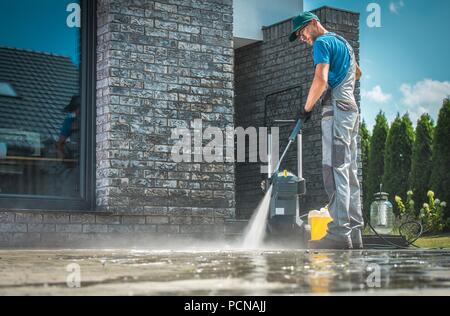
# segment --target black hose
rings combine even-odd
[[[422,236],[423,232],[423,224],[418,221],[407,221],[403,223],[399,226],[399,232],[400,236],[404,238],[406,240],[407,244],[406,246],[396,244],[388,240],[378,233],[371,224],[369,219],[367,221],[368,225],[378,238],[379,238],[389,245],[391,246],[387,246],[383,247],[376,246],[376,248],[381,248],[383,249],[390,248],[394,247],[394,249],[409,249],[411,245],[412,246],[417,248],[421,248],[413,244]],[[408,224],[413,224],[418,225],[419,229],[419,231],[416,235],[412,240],[408,240],[404,234],[402,234],[402,228]],[[382,194],[381,191],[381,185],[380,188],[380,195]],[[379,204],[378,206],[378,213],[379,211]]]
[[[407,246],[399,245],[388,240],[381,235],[377,233],[377,232],[370,223],[368,221],[368,225],[378,238],[382,239],[384,242],[388,244],[389,245],[383,246],[376,245],[376,248],[383,249],[410,249],[410,245],[416,248],[421,248],[418,246],[413,244],[422,236],[423,232],[423,226],[420,222],[416,221],[408,221],[404,223],[403,223],[399,226],[399,230],[400,236],[404,238],[407,242]],[[402,234],[402,227],[403,227],[408,224],[414,224],[418,226],[419,227],[419,231],[416,235],[412,240],[408,240],[404,234]]]

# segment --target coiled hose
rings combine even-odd
[[[372,246],[373,248],[380,249],[410,249],[410,245],[416,248],[420,248],[420,247],[414,244],[422,235],[423,233],[423,226],[420,222],[416,221],[409,221],[402,223],[399,227],[399,232],[400,236],[404,238],[407,242],[407,246],[397,244],[392,242],[381,235],[377,233],[377,232],[370,223],[370,221],[368,221],[368,225],[369,227],[374,233],[377,237],[381,239],[387,244],[386,246],[376,245],[370,245],[370,244],[367,246]],[[407,225],[411,225],[411,224],[415,225],[419,228],[417,233],[413,238],[409,239],[402,233],[402,229]]]

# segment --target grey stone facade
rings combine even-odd
[[[232,0],[208,1],[141,1],[100,0],[98,11],[98,66],[97,115],[98,138],[97,147],[97,203],[99,210],[116,214],[190,216],[201,216],[204,223],[213,224],[217,218],[234,217],[234,164],[173,163],[170,151],[174,142],[171,138],[172,129],[177,127],[192,128],[194,119],[202,119],[204,128],[210,125],[221,127],[234,126],[233,115],[233,57]]]
[[[312,65],[310,49],[297,43],[291,45],[286,38],[291,26],[289,20],[264,29],[264,41],[233,51],[233,15],[232,0],[97,0],[97,146],[96,185],[97,209],[84,212],[34,210],[28,211],[0,209],[0,247],[35,246],[71,246],[75,247],[112,245],[153,245],[172,240],[177,236],[180,240],[222,238],[227,234],[240,232],[245,222],[233,224],[226,221],[237,217],[248,218],[261,197],[259,165],[224,163],[174,163],[171,158],[171,132],[174,127],[192,128],[194,119],[202,119],[204,127],[264,126],[264,103],[280,116],[291,114],[283,112],[282,104],[290,104],[289,110],[304,101],[312,76]],[[304,149],[305,177],[308,181],[308,194],[305,207],[316,207],[325,201],[321,175],[320,118],[316,109],[313,122],[305,131]],[[335,30],[347,37],[358,53],[358,14],[325,8],[317,11],[329,30]],[[291,91],[267,98],[268,94],[299,84],[303,92]],[[295,170],[295,163],[290,158],[290,163]]]
[[[93,213],[35,211],[31,212],[9,211],[1,210],[0,215],[0,247],[104,247],[126,246],[157,247],[169,244],[182,245],[190,245],[193,239],[209,241],[213,239],[222,239],[231,232],[235,232],[237,226],[239,231],[243,226],[230,223],[225,223],[223,218],[216,217],[209,220],[202,216],[154,215],[113,215],[106,213]]]
[[[97,209],[86,213],[33,211],[17,212],[6,210],[0,214],[0,245],[76,245],[113,240],[121,240],[132,243],[177,235],[182,237],[223,236],[226,227],[225,220],[235,216],[234,164],[174,163],[171,157],[171,130],[176,127],[192,128],[193,119],[202,119],[205,128],[211,125],[219,127],[234,126],[233,94],[234,90],[233,9],[231,0],[162,0],[158,1],[140,0],[97,0],[97,166],[96,182]]]
[[[305,104],[308,92],[314,73],[311,48],[299,42],[290,43],[288,39],[291,29],[291,21],[287,20],[264,28],[264,40],[260,42],[236,50],[235,76],[236,80],[236,125],[245,127],[254,126],[276,126],[274,120],[289,119],[296,119],[300,108]],[[323,187],[321,162],[322,158],[321,139],[321,108],[319,103],[313,113],[313,119],[305,127],[303,134],[303,159],[304,177],[307,182],[307,195],[302,199],[301,207],[303,211],[320,208],[326,204],[328,199]],[[238,218],[248,218],[256,207],[263,196],[260,183],[267,177],[260,172],[260,164],[254,163],[237,164],[236,173],[236,192],[237,214]],[[319,17],[326,28],[344,36],[354,48],[359,59],[359,14],[327,7],[323,7],[314,11]],[[287,157],[284,168],[297,172],[296,149],[294,145]],[[290,132],[294,124],[280,126],[280,151],[283,150]],[[355,95],[359,103],[359,82]]]

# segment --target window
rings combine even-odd
[[[16,97],[18,96],[16,92],[12,86],[11,85],[11,84],[4,82],[0,82],[0,96],[7,97]]]
[[[87,0],[17,0],[0,2],[0,207],[16,209],[69,209],[80,210],[92,208],[94,199],[95,107],[95,38],[95,1]]]

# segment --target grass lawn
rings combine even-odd
[[[445,234],[443,235],[429,236],[423,237],[416,241],[415,244],[416,245],[423,248],[450,248],[450,234]]]

